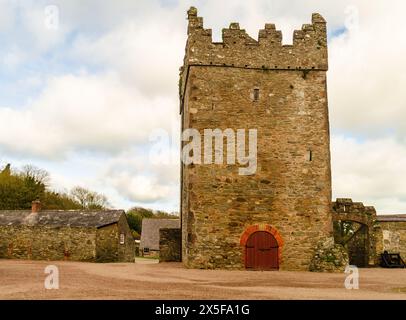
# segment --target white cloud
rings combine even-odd
[[[11,5],[11,1],[1,0],[0,1],[0,33],[4,33],[9,32],[11,28],[14,24],[15,18],[15,14],[13,6]]]
[[[54,158],[63,157],[72,150],[85,149],[117,152],[133,144],[147,141],[151,131],[157,128],[170,129],[170,124],[167,120],[176,119],[177,111],[177,105],[176,100],[166,97],[158,97],[147,99],[135,89],[122,84],[115,74],[110,73],[98,76],[84,74],[80,75],[69,75],[51,78],[44,92],[36,101],[22,109],[0,108],[0,146],[10,152]]]
[[[125,152],[109,160],[106,164],[106,169],[101,174],[100,179],[103,179],[105,184],[115,187],[121,195],[127,199],[136,203],[147,204],[162,202],[172,205],[172,210],[175,208],[179,198],[179,163],[176,161],[170,161],[166,163],[160,163],[154,162],[150,155],[150,148],[143,150],[134,150]],[[172,145],[172,150],[177,151]],[[168,158],[171,155],[167,154]]]
[[[406,153],[406,146],[397,142],[393,137],[387,138],[369,139],[365,141],[358,141],[353,138],[348,138],[341,136],[332,136],[332,169],[334,197],[353,198],[354,201],[360,201],[367,205],[372,205],[376,207],[378,214],[385,213],[401,213],[405,211],[406,194],[405,183]]]
[[[401,93],[406,85],[406,61],[404,57],[406,50],[406,37],[404,37],[405,23],[403,13],[406,9],[406,3],[395,2],[393,8],[383,8],[381,2],[374,3],[368,10],[364,8],[359,9],[359,29],[352,30],[331,41],[330,50],[329,93],[332,129],[345,130],[369,136],[380,136],[390,130],[403,137],[406,132],[404,125],[404,119],[406,119],[406,101]]]
[[[331,40],[329,45],[330,67],[328,78],[330,116],[332,132],[342,132],[363,137],[362,141],[335,135],[332,140],[333,159],[334,194],[370,204],[385,212],[405,211],[406,199],[401,187],[406,180],[405,159],[405,129],[406,107],[402,89],[406,84],[406,38],[403,34],[406,23],[403,17],[406,7],[406,3],[400,0],[392,1],[389,8],[386,2],[361,0],[347,1],[309,0],[305,6],[301,0],[283,1],[182,1],[165,6],[158,1],[141,1],[123,0],[118,3],[98,0],[80,1],[53,1],[60,9],[61,27],[57,32],[44,29],[44,8],[47,2],[20,2],[0,0],[0,36],[2,40],[0,62],[9,71],[52,52],[56,55],[52,57],[68,68],[67,60],[94,72],[78,72],[77,67],[68,73],[53,75],[43,65],[41,70],[34,70],[32,80],[20,78],[14,85],[32,87],[42,86],[42,93],[25,105],[12,109],[0,101],[0,147],[6,154],[26,157],[28,162],[35,156],[54,164],[64,158],[63,165],[52,167],[59,185],[63,185],[71,155],[94,151],[104,152],[100,159],[106,161],[104,170],[93,169],[84,180],[85,186],[106,190],[118,203],[120,197],[136,203],[158,203],[175,205],[178,200],[178,174],[177,165],[170,164],[159,166],[152,164],[147,154],[150,135],[155,128],[171,129],[172,123],[178,121],[178,103],[177,99],[178,69],[182,63],[186,37],[186,11],[191,4],[197,6],[207,28],[213,28],[214,40],[220,40],[221,29],[236,21],[255,38],[266,22],[276,23],[277,29],[282,29],[285,43],[291,42],[293,30],[310,21],[312,12],[319,12],[327,19],[330,30],[342,28],[348,17],[345,12],[348,5],[354,5],[359,11],[359,27]],[[18,11],[22,23],[17,23]],[[68,179],[66,185],[74,183]]]
[[[93,41],[88,36],[79,37],[72,48],[72,55],[89,64],[95,64],[115,70],[123,81],[134,86],[145,95],[152,96],[177,96],[179,68],[182,65],[186,35],[180,24],[172,25],[169,19],[167,28],[156,22],[161,18],[158,16],[145,21],[125,21],[115,29],[103,36]]]
[[[0,62],[2,67],[7,68],[15,68],[31,61],[52,50],[63,44],[68,34],[71,30],[67,24],[59,24],[57,28],[49,28],[47,22],[47,14],[45,9],[49,3],[43,3],[28,1],[21,2],[17,1],[0,0],[0,34],[2,41],[1,45],[2,49],[0,52]]]

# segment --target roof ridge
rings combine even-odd
[[[29,221],[26,218],[32,214],[31,210],[0,210],[0,225],[26,225],[30,222],[33,225],[64,226],[91,227],[99,227],[111,224],[119,221],[120,217],[125,214],[124,210],[114,209],[116,210],[45,210],[35,213],[36,219],[29,219]]]

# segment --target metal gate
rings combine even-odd
[[[254,270],[274,270],[279,268],[278,253],[278,244],[276,240],[273,235],[267,232],[263,231],[259,231],[252,234],[249,238],[246,244],[245,265],[247,269]]]

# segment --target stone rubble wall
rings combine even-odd
[[[402,222],[398,221],[394,222],[388,222],[378,221],[376,229],[377,245],[376,247],[378,256],[386,250],[390,253],[400,253],[402,258],[406,263],[406,222]]]
[[[42,260],[63,260],[97,262],[114,262],[119,261],[134,262],[134,241],[129,229],[125,228],[125,224],[121,227],[126,233],[126,241],[124,245],[119,245],[119,224],[115,223],[98,229],[94,227],[71,227],[29,226],[25,225],[15,226],[0,226],[0,258],[13,259]]]
[[[361,202],[354,202],[349,198],[339,198],[334,202],[332,203],[333,219],[335,221],[340,221],[338,220],[356,222],[365,225],[367,229],[367,239],[368,244],[366,249],[368,253],[368,265],[372,266],[377,264],[377,250],[376,245],[377,237],[377,233],[375,229],[375,225],[377,216],[375,208],[372,206],[366,206]]]
[[[0,226],[0,258],[17,259],[48,260],[62,260],[85,261],[95,261],[96,257],[96,228],[63,227],[27,226]]]
[[[160,262],[181,262],[181,230],[178,228],[161,228],[160,231],[160,245],[159,258]]]
[[[118,234],[124,233],[125,237],[125,244],[120,244],[118,250],[118,261],[125,262],[134,262],[135,256],[135,240],[133,236],[125,215],[122,215],[118,222]]]
[[[97,240],[96,244],[97,252],[97,262],[134,262],[135,256],[135,246],[134,239],[132,235],[126,219],[125,215],[122,215],[118,223],[113,224],[99,228],[97,230]],[[120,234],[124,234],[124,244],[120,244]]]
[[[119,260],[118,247],[119,249],[119,238],[118,227],[116,223],[111,225],[105,226],[97,229],[96,254],[96,262],[114,262]]]

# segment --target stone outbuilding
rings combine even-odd
[[[142,255],[149,256],[159,256],[160,250],[160,230],[165,229],[175,229],[175,233],[176,232],[180,233],[180,219],[161,219],[147,218],[142,220],[142,227],[141,236],[140,251]]]
[[[80,211],[75,210],[61,211],[40,211],[40,202],[33,202],[32,210],[0,211],[0,258],[44,260],[64,260],[98,262],[134,262],[134,241],[124,211],[120,210]]]

